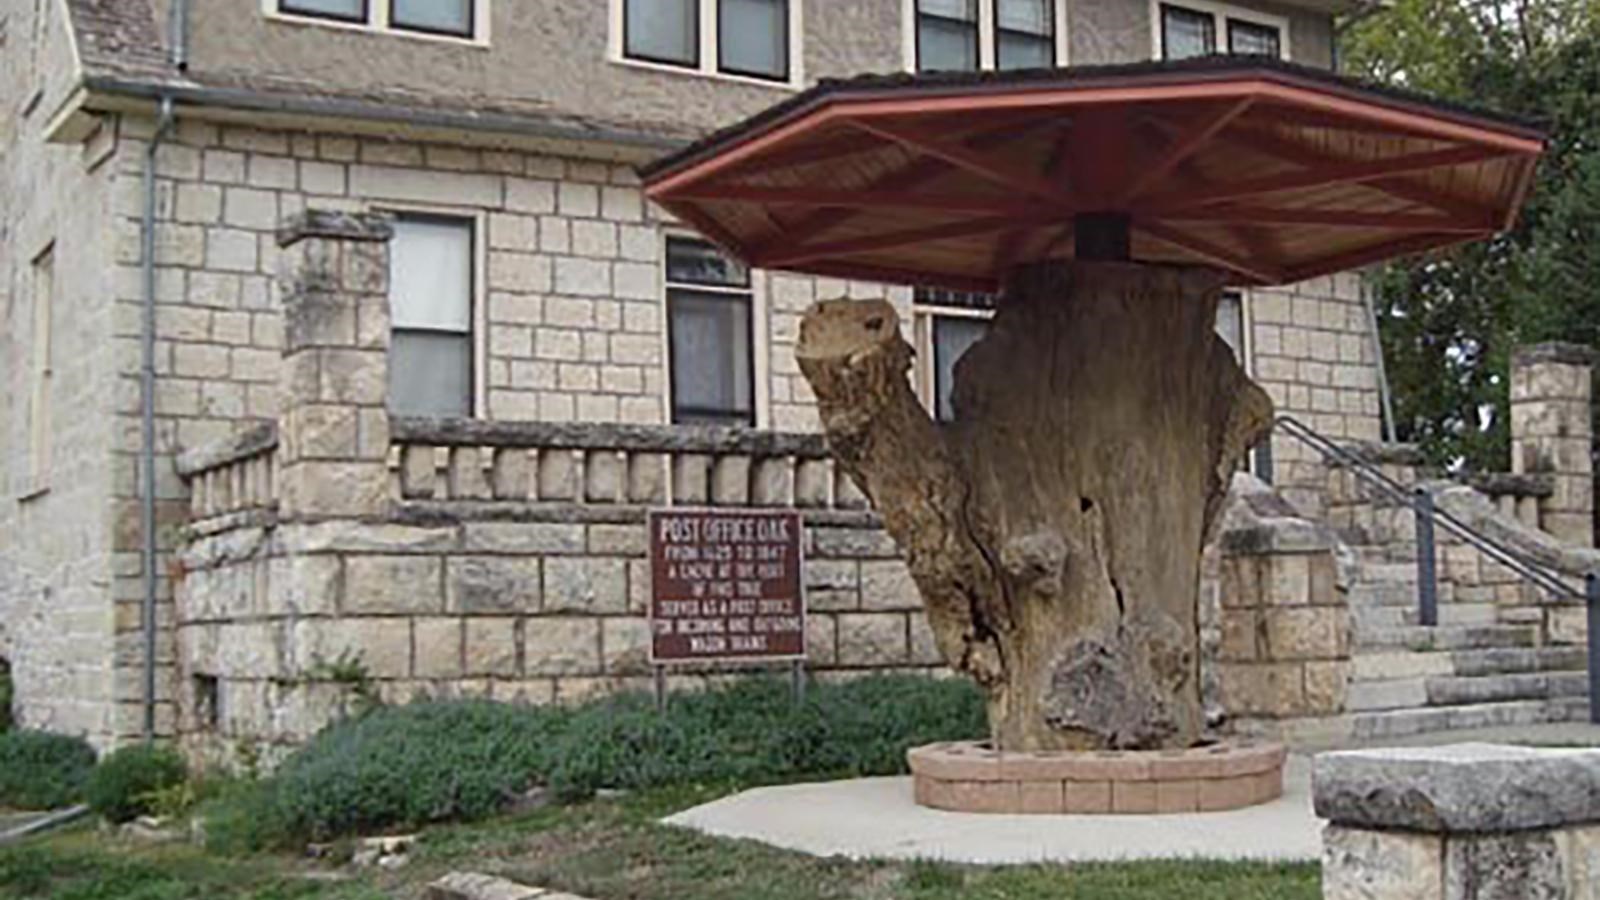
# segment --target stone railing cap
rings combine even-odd
[[[1513,366],[1522,366],[1543,363],[1593,366],[1600,356],[1595,349],[1586,345],[1571,342],[1553,341],[1519,347],[1514,351],[1512,362]]]
[[[353,213],[327,210],[307,209],[288,218],[277,230],[276,239],[280,247],[287,247],[305,239],[315,237],[372,242],[389,241],[393,236],[393,217],[383,213]]]
[[[1316,814],[1342,826],[1427,832],[1500,832],[1562,827],[1600,822],[1600,749],[1545,749],[1476,743],[1431,747],[1346,751],[1318,754],[1313,765],[1313,797]]]
[[[278,442],[277,424],[269,421],[249,426],[233,435],[181,452],[176,460],[175,467],[181,477],[187,479],[204,471],[222,466],[275,449]]]

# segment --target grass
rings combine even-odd
[[[723,791],[713,788],[671,788],[463,825],[433,827],[424,832],[408,866],[394,871],[357,870],[290,856],[220,857],[187,844],[145,845],[116,838],[88,826],[0,850],[0,897],[75,900],[363,900],[423,898],[426,883],[453,869],[493,872],[530,884],[561,889],[601,900],[807,900],[858,898],[869,900],[1137,900],[1314,900],[1321,895],[1316,864],[1271,865],[1196,861],[1062,866],[979,867],[920,862],[862,862],[816,858],[751,842],[722,839],[657,824],[662,815],[711,799]]]

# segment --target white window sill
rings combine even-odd
[[[714,69],[694,68],[654,62],[626,57],[611,56],[607,59],[611,64],[625,67],[689,77],[713,79],[789,92],[798,92],[805,86],[793,80],[782,81],[722,72]]]

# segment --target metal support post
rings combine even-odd
[[[1414,509],[1417,544],[1417,585],[1419,609],[1419,625],[1435,627],[1438,623],[1438,594],[1434,521],[1434,503],[1431,494],[1426,488],[1418,487],[1415,491]]]

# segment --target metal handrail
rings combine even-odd
[[[1586,604],[1586,649],[1590,723],[1600,725],[1600,572],[1590,572],[1583,576],[1584,590],[1573,589],[1559,573],[1529,559],[1484,534],[1446,510],[1438,509],[1429,490],[1420,486],[1410,491],[1366,460],[1290,416],[1279,415],[1273,425],[1321,453],[1325,459],[1336,460],[1360,478],[1413,511],[1418,537],[1418,578],[1419,622],[1426,626],[1437,626],[1437,578],[1433,526],[1438,524],[1531,583],[1560,599],[1575,599]]]
[[[1291,416],[1279,415],[1274,424],[1293,437],[1346,466],[1359,477],[1378,488],[1396,502],[1409,508],[1420,518],[1430,519],[1538,587],[1560,598],[1584,601],[1587,593],[1574,588],[1566,582],[1561,574],[1533,561],[1477,530],[1450,512],[1436,507],[1429,492],[1421,487],[1410,490],[1355,453],[1327,438]],[[1431,559],[1433,554],[1423,554],[1419,549],[1419,563],[1424,555]]]

